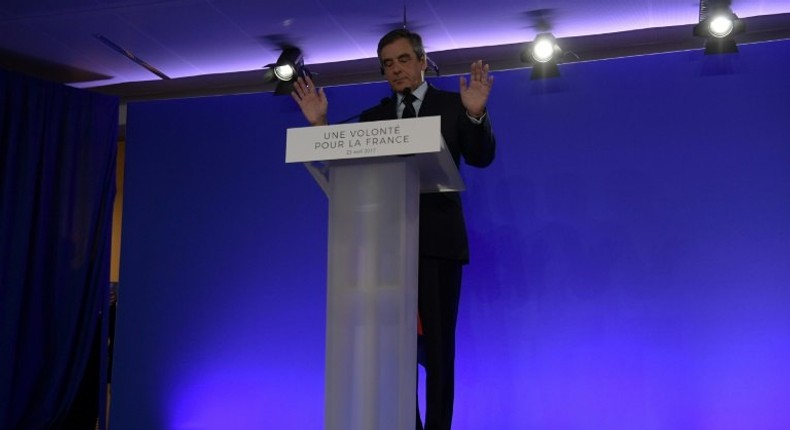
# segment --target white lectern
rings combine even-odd
[[[411,119],[288,129],[286,162],[304,162],[329,198],[325,413],[325,430],[414,430],[416,417],[417,275],[418,253],[419,192],[462,191],[463,183],[441,137],[439,116]]]

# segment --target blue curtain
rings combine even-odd
[[[84,375],[107,299],[112,211],[115,188],[115,170],[118,111],[118,99],[32,79],[0,70],[0,299],[0,429],[62,429]],[[97,394],[97,412],[100,398]]]

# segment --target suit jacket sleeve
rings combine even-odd
[[[475,124],[469,119],[464,109],[462,116],[459,120],[460,127],[459,144],[466,163],[476,167],[486,167],[494,161],[496,143],[488,113],[485,116],[481,124]]]

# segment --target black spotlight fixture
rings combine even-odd
[[[550,33],[539,33],[532,43],[522,52],[521,61],[533,64],[531,79],[542,79],[559,77],[560,74],[557,62],[562,53],[562,51],[554,36]]]
[[[283,95],[292,93],[294,83],[299,76],[310,75],[305,67],[301,50],[294,47],[284,48],[276,63],[267,65],[267,81],[277,80],[277,84],[274,93],[276,95]]]
[[[701,0],[700,7],[700,22],[694,28],[694,36],[706,38],[705,47],[705,55],[713,54],[736,53],[738,52],[735,36],[745,31],[745,25],[742,20],[735,15],[730,9],[728,0],[723,1],[719,0]]]

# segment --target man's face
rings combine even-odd
[[[426,69],[427,65],[425,58],[418,59],[411,44],[408,39],[400,38],[382,48],[380,54],[380,61],[386,77],[394,92],[402,92],[407,88],[413,91],[423,82],[423,74]]]

